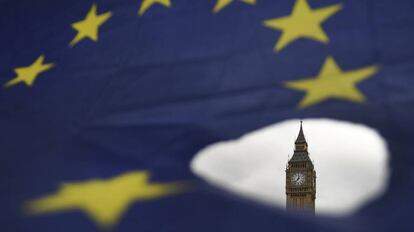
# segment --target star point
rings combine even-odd
[[[217,0],[217,1],[213,9],[213,13],[217,13],[232,3],[235,0]],[[256,0],[238,0],[247,4],[253,5],[256,4]]]
[[[69,45],[71,47],[72,47],[82,40],[86,38],[88,38],[93,41],[98,41],[98,32],[100,27],[112,16],[112,12],[109,11],[101,14],[97,14],[97,5],[93,4],[91,8],[88,12],[86,16],[83,20],[75,22],[76,23],[71,24],[72,28],[77,31],[77,35],[73,38]]]
[[[297,106],[301,109],[317,104],[332,98],[346,100],[353,102],[361,103],[366,100],[365,96],[357,89],[356,85],[360,82],[369,78],[379,71],[379,65],[373,65],[357,69],[346,71],[341,70],[332,57],[328,57],[323,64],[318,76],[300,80],[286,82],[285,86],[291,89],[307,92],[304,97]]]
[[[26,67],[23,67],[15,68],[15,72],[17,76],[3,85],[7,88],[22,82],[26,84],[29,88],[30,87],[32,86],[34,82],[40,74],[54,67],[54,63],[51,63],[43,64],[45,57],[44,55],[40,55],[32,64]]]
[[[171,7],[171,0],[143,0],[140,6],[138,13],[139,16],[143,16],[145,12],[155,4],[159,4],[164,6],[165,7]]]
[[[306,0],[297,0],[293,8],[291,15],[267,20],[263,22],[264,26],[273,29],[282,31],[281,35],[274,47],[274,51],[278,52],[293,42],[301,38],[305,38],[317,41],[323,43],[329,43],[329,38],[324,31],[321,25],[323,23],[342,9],[342,3],[316,9],[312,9],[309,5]]]
[[[148,201],[188,191],[192,188],[191,184],[185,181],[181,181],[165,183],[152,183],[149,181],[150,175],[147,171],[133,171],[107,180],[95,179],[83,182],[68,183],[62,184],[56,193],[27,202],[24,206],[25,211],[30,215],[38,215],[63,211],[74,210],[81,210],[85,213],[100,227],[104,229],[109,229],[116,225],[131,204],[136,201]]]

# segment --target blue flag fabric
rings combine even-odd
[[[410,220],[414,207],[412,197],[414,190],[413,152],[414,110],[414,45],[414,3],[409,0],[390,1],[382,0],[296,0],[192,1],[188,0],[62,1],[1,1],[0,6],[0,167],[1,179],[0,208],[1,231],[293,231],[413,231],[414,227]],[[213,142],[237,138],[245,133],[285,119],[325,117],[363,123],[378,130],[387,141],[391,155],[391,175],[389,188],[385,195],[367,205],[351,216],[340,218],[297,216],[235,197],[196,178],[189,169],[189,163],[196,152]],[[324,79],[326,73],[336,79]]]

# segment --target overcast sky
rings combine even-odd
[[[318,119],[304,120],[303,126],[306,139],[309,147],[310,157],[314,163],[317,176],[317,184],[316,209],[317,213],[323,213],[340,215],[350,213],[367,200],[380,194],[385,190],[389,173],[386,146],[382,139],[374,130],[361,125],[338,121]],[[298,120],[288,120],[247,134],[238,140],[214,144],[199,152],[194,159],[191,165],[194,172],[208,181],[229,190],[243,194],[273,205],[284,208],[286,199],[285,192],[285,170],[288,158],[293,155],[294,143],[298,133],[300,124]]]

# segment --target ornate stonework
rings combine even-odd
[[[305,138],[301,122],[299,134],[295,142],[295,149],[293,155],[288,162],[286,169],[286,210],[300,210],[315,213],[316,185],[316,173],[312,162],[309,157],[308,149],[308,145]]]

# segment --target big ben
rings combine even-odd
[[[295,147],[293,155],[288,162],[286,169],[286,209],[290,211],[305,211],[314,214],[315,212],[316,186],[316,173],[314,169],[314,166],[309,156],[308,149],[308,145],[305,138],[301,120],[300,130],[297,138],[295,142]]]

